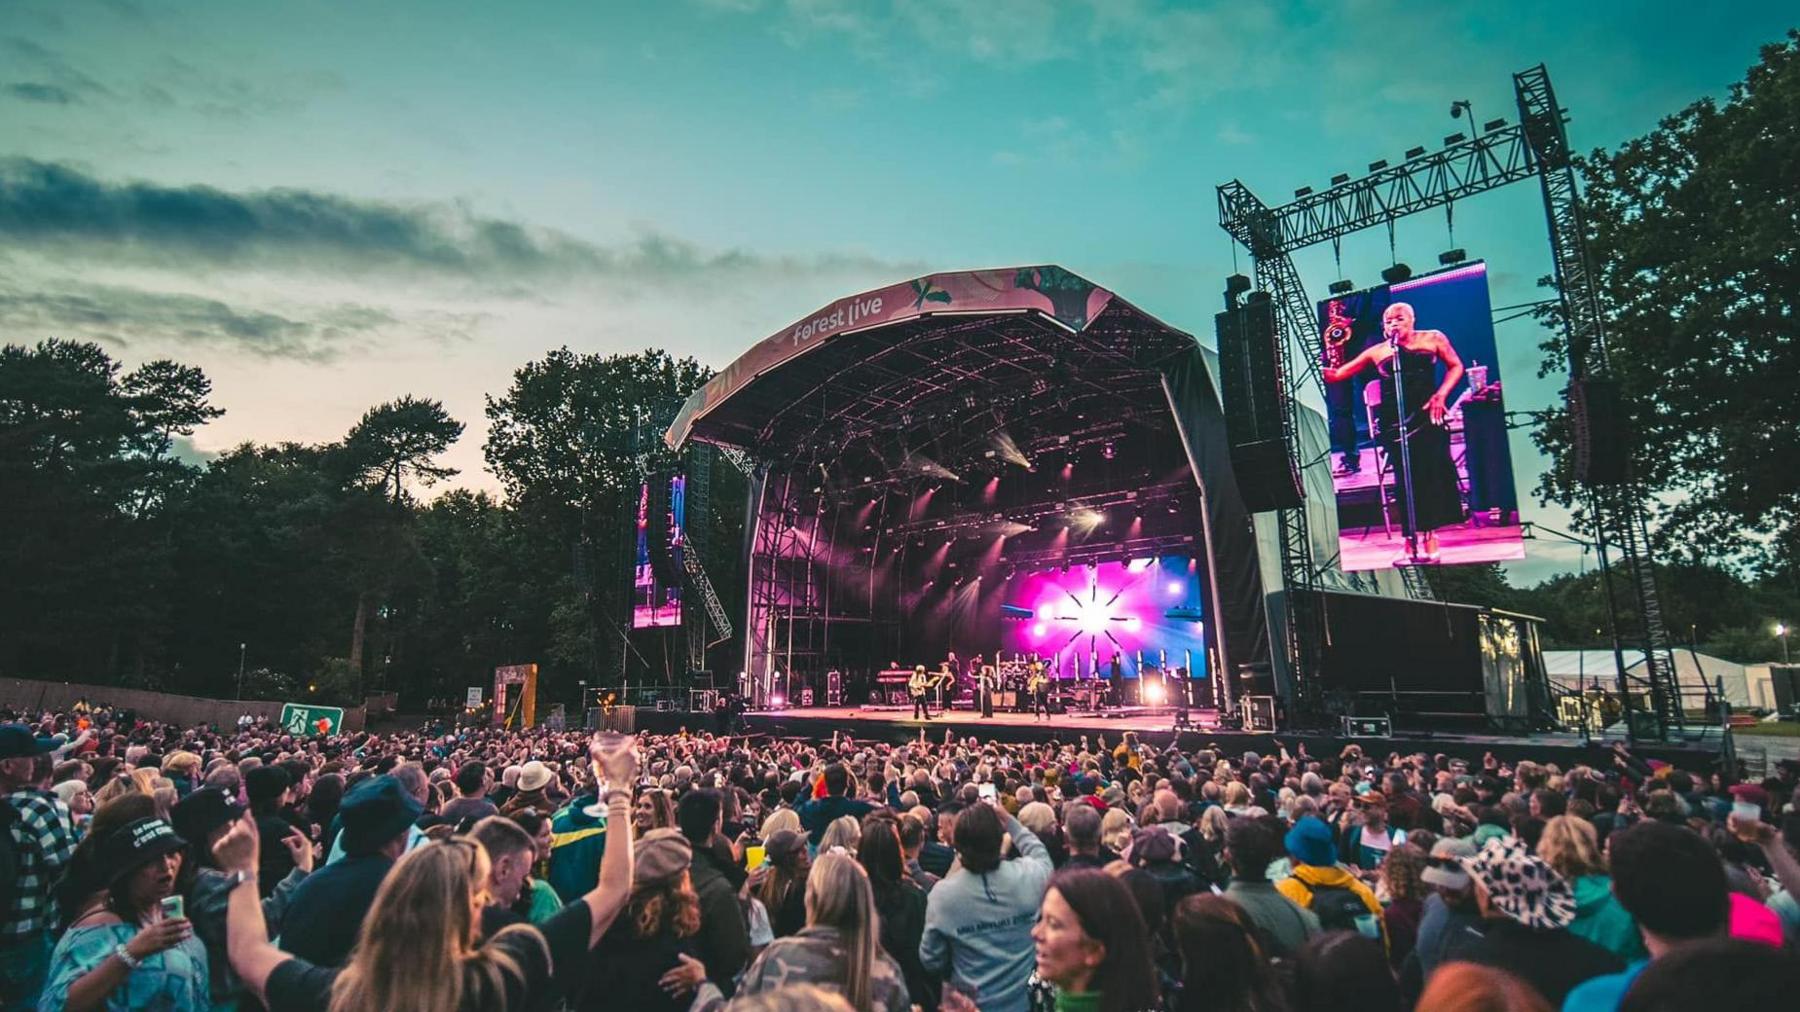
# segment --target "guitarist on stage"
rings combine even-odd
[[[1048,680],[1043,662],[1034,656],[1030,665],[1026,687],[1035,723],[1038,713],[1042,713],[1047,722],[1050,718],[1048,707]]]
[[[922,664],[916,666],[907,687],[914,704],[913,719],[931,720],[929,709],[928,693],[934,680],[927,672],[926,666]]]

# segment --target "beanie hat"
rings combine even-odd
[[[692,859],[692,847],[679,830],[672,828],[658,828],[645,834],[634,846],[634,880],[641,885],[658,883],[674,879],[689,869]]]
[[[1312,816],[1304,816],[1296,822],[1286,835],[1284,843],[1289,854],[1299,863],[1314,866],[1331,867],[1337,863],[1337,855],[1330,828],[1324,821]]]

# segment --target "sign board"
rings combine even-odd
[[[280,717],[280,724],[287,733],[295,735],[337,734],[341,730],[344,712],[342,708],[306,704],[284,703]]]
[[[481,706],[483,702],[483,688],[480,686],[469,686],[466,691],[466,699],[465,703],[466,707],[473,709]]]
[[[498,726],[523,728],[534,726],[538,669],[536,663],[496,667],[495,672],[492,720]]]

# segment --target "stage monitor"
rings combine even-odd
[[[1029,618],[1004,622],[1003,649],[1005,657],[1037,654],[1059,678],[1093,678],[1096,672],[1110,676],[1116,658],[1120,677],[1135,678],[1144,672],[1184,670],[1192,677],[1205,677],[1208,667],[1201,585],[1193,559],[1174,556],[1158,559],[1145,558],[1022,573],[1011,580],[1006,591],[1007,604],[1031,613]]]
[[[1394,284],[1336,296],[1318,303],[1341,569],[1363,571],[1407,565],[1456,565],[1500,562],[1525,557],[1515,480],[1509,453],[1502,380],[1497,357],[1485,263],[1477,261]]]
[[[682,623],[681,576],[685,546],[685,476],[677,475],[668,480],[666,499],[661,485],[647,482],[641,485],[636,521],[636,547],[634,572],[632,628],[678,626]]]

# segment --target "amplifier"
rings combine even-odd
[[[1388,738],[1392,736],[1391,718],[1385,716],[1369,717],[1342,716],[1342,732],[1345,737],[1376,738]]]

